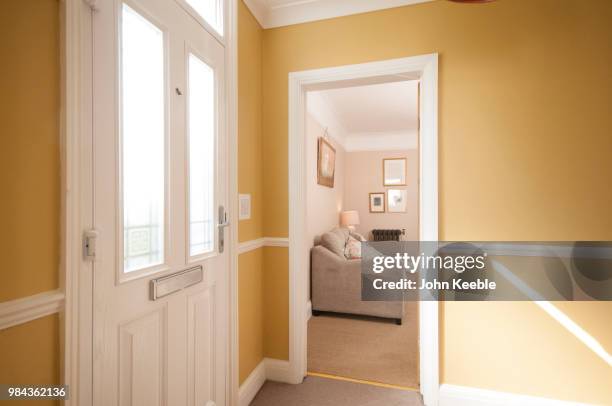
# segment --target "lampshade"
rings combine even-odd
[[[351,226],[360,224],[358,211],[353,210],[351,211],[345,211],[341,213],[341,225],[344,226]]]

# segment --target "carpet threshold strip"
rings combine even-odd
[[[329,374],[324,373],[312,372],[307,372],[307,376],[312,376],[331,379],[350,382],[364,384],[369,385],[386,388],[396,389],[415,392],[419,392],[419,389],[397,385],[378,382],[366,380],[357,379],[346,377]]]

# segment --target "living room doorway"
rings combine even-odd
[[[318,185],[329,184],[337,161],[348,158],[335,155],[336,147],[330,133],[339,132],[332,120],[308,127],[308,98],[318,92],[363,87],[370,103],[363,115],[366,122],[373,116],[374,107],[385,97],[373,94],[374,86],[400,83],[415,86],[417,90],[416,100],[418,116],[414,156],[402,152],[410,149],[398,149],[401,153],[372,159],[380,160],[378,190],[368,191],[364,204],[367,209],[343,210],[346,191],[342,193],[342,205],[338,204],[339,193],[329,199],[335,214],[329,217],[339,227],[333,232],[346,234],[337,236],[336,254],[353,250],[345,243],[365,228],[369,238],[388,238],[422,240],[437,240],[437,54],[409,58],[289,73],[289,176],[290,222],[289,227],[290,297],[289,332],[290,350],[289,365],[293,383],[300,383],[317,361],[325,361],[332,375],[351,380],[385,383],[403,375],[400,367],[391,378],[382,372],[361,378],[355,370],[343,370],[345,353],[333,360],[329,355],[347,347],[347,343],[352,343],[352,357],[363,358],[365,352],[355,345],[355,337],[364,338],[364,345],[378,350],[393,346],[390,331],[399,332],[406,326],[413,326],[403,338],[399,333],[394,340],[414,349],[412,359],[407,355],[405,364],[413,371],[403,374],[413,381],[401,380],[389,385],[420,390],[426,404],[437,402],[439,388],[438,323],[438,303],[428,301],[409,304],[406,309],[399,309],[390,302],[378,302],[380,308],[373,311],[364,310],[365,305],[372,302],[352,302],[359,311],[346,312],[346,301],[331,294],[323,294],[330,302],[325,305],[340,304],[338,308],[322,307],[310,301],[310,257],[316,241],[310,228],[308,184],[314,177]],[[414,193],[413,207],[417,208],[413,223],[382,225],[377,234],[368,222],[371,214],[389,211],[389,203],[393,213],[408,212],[409,192]],[[361,137],[347,136],[347,143],[354,146],[367,143],[364,133]],[[385,143],[410,139],[399,132],[385,136]],[[382,328],[368,330],[372,336],[360,332],[360,322]],[[318,163],[315,167],[307,160],[315,149]],[[354,171],[366,170],[367,165],[358,159]],[[319,133],[314,144],[307,135],[308,131]],[[320,325],[309,334],[308,321]],[[381,360],[389,355],[380,353],[371,358]],[[313,317],[320,309],[333,311]],[[318,211],[317,219],[329,218],[322,212]],[[380,343],[380,337],[388,338],[390,343]],[[339,98],[346,101],[352,98],[346,94]],[[417,164],[416,169],[408,170],[410,164]],[[315,337],[317,331],[324,332],[322,337]],[[416,175],[416,179],[408,179],[408,175]],[[324,203],[322,196],[316,203]],[[326,341],[319,349],[314,347]]]
[[[418,154],[419,110],[419,80],[401,80],[389,82],[307,91],[305,132],[306,142],[306,235],[310,246],[310,305],[312,317],[308,320],[307,359],[308,374],[415,391],[419,389],[418,356],[418,302],[370,302],[361,300],[361,243],[368,241],[416,241],[419,237],[419,158]]]

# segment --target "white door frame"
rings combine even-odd
[[[306,239],[306,149],[305,142],[306,91],[358,84],[389,82],[410,79],[421,79],[420,104],[420,138],[419,237],[420,241],[438,241],[438,54],[425,55],[375,62],[295,72],[289,73],[289,287],[290,291],[289,328],[289,356],[291,383],[301,383],[307,371],[307,343],[308,259],[310,244]],[[438,405],[439,381],[439,350],[438,301],[422,301],[419,307],[420,388],[426,406]]]
[[[92,341],[92,264],[83,259],[83,232],[91,227],[93,217],[92,150],[92,17],[95,12],[97,0],[62,0],[60,7],[61,37],[61,80],[62,84],[60,141],[61,147],[61,216],[62,238],[60,273],[60,288],[65,298],[60,320],[61,383],[70,386],[70,399],[63,402],[66,406],[73,405],[86,406],[93,403],[92,384],[93,354]],[[227,0],[226,81],[227,124],[229,156],[229,196],[228,209],[231,221],[228,243],[230,262],[229,288],[227,293],[229,334],[226,386],[228,405],[238,405],[238,331],[237,250],[237,204],[238,200],[237,175],[237,0]]]
[[[61,350],[61,383],[69,386],[69,400],[64,401],[63,405],[92,405],[92,399],[92,315],[92,264],[83,259],[83,232],[91,226],[93,217],[91,148],[92,144],[92,84],[91,80],[92,64],[92,40],[91,23],[94,1],[64,0],[61,4],[60,18],[62,30],[62,115],[61,119],[62,205],[62,253],[60,277],[62,281],[61,288],[65,294],[65,303],[61,318],[60,338]]]

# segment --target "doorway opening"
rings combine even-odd
[[[309,375],[347,379],[415,391],[419,389],[418,358],[418,301],[370,302],[361,300],[361,241],[418,241],[418,213],[419,165],[418,158],[418,106],[419,80],[398,81],[319,90],[307,92],[306,127],[307,240],[310,244],[310,306],[313,317],[308,320],[307,367]]]
[[[385,230],[399,230],[402,239],[438,240],[437,211],[437,54],[407,58],[290,73],[289,78],[289,178],[290,220],[289,228],[290,330],[290,363],[292,383],[301,383],[311,368],[320,368],[329,344],[317,349],[316,345],[336,335],[338,339],[337,347],[342,346],[342,341],[351,340],[345,332],[352,329],[357,338],[361,324],[372,321],[362,316],[377,316],[376,323],[368,325],[387,329],[393,327],[397,333],[404,327],[413,326],[406,338],[413,334],[415,344],[412,374],[398,372],[396,377],[358,376],[356,371],[341,370],[347,364],[341,359],[325,361],[331,375],[355,375],[348,378],[394,384],[401,387],[417,386],[426,404],[437,403],[439,386],[438,329],[438,303],[430,301],[403,304],[412,307],[413,317],[406,317],[403,309],[388,312],[362,311],[357,320],[354,316],[340,316],[336,313],[347,313],[346,300],[337,297],[338,311],[334,314],[326,313],[310,318],[311,314],[317,314],[322,310],[336,310],[314,303],[322,296],[312,293],[315,301],[311,303],[311,252],[316,241],[315,234],[322,231],[311,227],[313,219],[308,217],[310,198],[308,184],[314,180],[319,185],[324,184],[333,173],[329,165],[337,156],[345,168],[350,160],[331,153],[336,147],[330,133],[341,132],[328,116],[329,123],[321,123],[314,119],[309,101],[324,94],[360,88],[365,95],[371,94],[369,112],[358,119],[366,122],[373,117],[372,108],[382,101],[372,94],[374,87],[413,86],[420,87],[416,102],[418,113],[417,131],[419,135],[412,159],[407,158],[409,149],[388,149],[384,152],[395,152],[389,156],[372,158],[380,161],[379,187],[375,190],[355,192],[358,196],[366,192],[365,207],[347,207],[351,193],[342,192],[341,205],[337,196],[328,198],[333,204],[329,219],[339,225],[339,214],[347,227],[341,230],[349,236],[360,231],[369,239],[373,238],[371,223],[362,224],[361,216],[369,223],[371,211],[389,210],[388,203],[390,197],[393,211],[408,210],[408,203],[418,207],[413,225],[406,221],[406,226],[380,227]],[[401,168],[406,169],[410,162],[416,165],[417,179],[394,179],[386,186],[383,178],[385,169],[391,174],[404,173]],[[323,168],[311,162],[313,148],[325,153],[317,156],[318,162],[329,166]],[[366,136],[345,142],[349,145],[363,145],[369,142]],[[408,138],[397,134],[386,139],[407,142]],[[312,136],[318,132],[320,137],[314,148]],[[411,187],[415,198],[410,202],[407,195]],[[367,303],[355,301],[354,306],[363,308]],[[313,279],[313,289],[320,289],[320,284]],[[363,170],[365,165],[357,163],[355,170]],[[319,210],[316,218],[324,218],[323,212]],[[324,228],[331,225],[321,221],[320,226]],[[350,102],[351,96],[345,96],[344,103]],[[374,335],[389,333],[377,331]],[[320,197],[316,203],[325,202]],[[309,333],[309,324],[314,327]],[[360,295],[360,284],[356,289]],[[402,325],[393,324],[401,320]],[[380,137],[375,143],[381,144]]]

